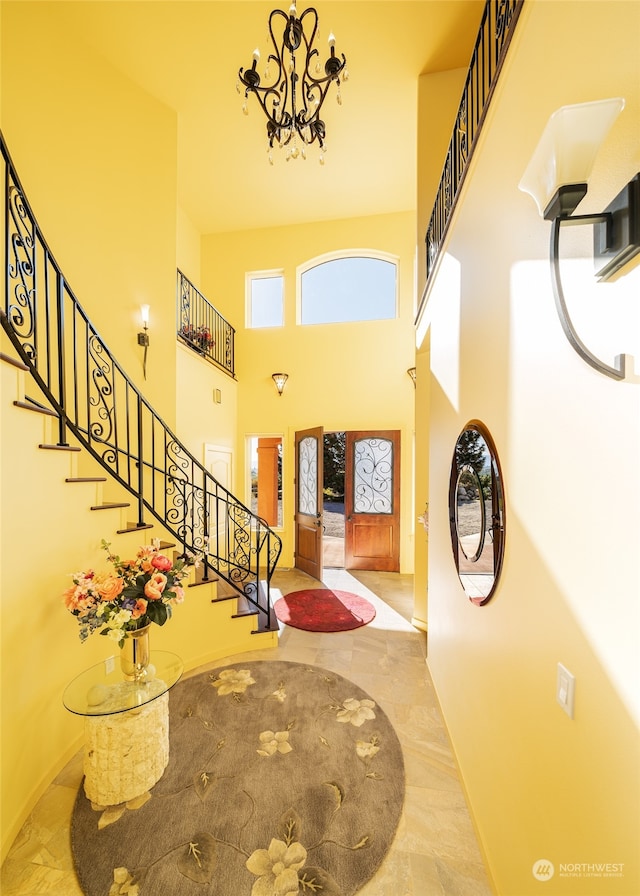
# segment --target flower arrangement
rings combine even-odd
[[[180,331],[180,335],[189,342],[197,346],[203,351],[207,351],[215,345],[215,341],[208,327],[203,325],[196,326],[192,324],[184,324]]]
[[[90,570],[73,574],[73,586],[66,590],[63,596],[66,607],[77,619],[80,627],[79,636],[82,643],[96,630],[116,641],[121,648],[127,632],[138,630],[153,622],[161,626],[171,617],[172,607],[184,601],[184,590],[179,583],[188,575],[189,567],[197,563],[195,557],[189,556],[173,561],[160,552],[157,538],[150,546],[140,547],[134,560],[123,560],[111,552],[109,543],[103,539],[101,544],[114,568],[114,572],[98,573]]]

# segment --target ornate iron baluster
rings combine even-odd
[[[121,485],[137,498],[139,526],[144,524],[143,513],[149,512],[190,551],[206,551],[206,569],[213,568],[271,620],[269,584],[281,552],[281,540],[266,524],[225,489],[190,453],[153,410],[115,360],[78,303],[43,238],[21,188],[6,147],[0,135],[0,148],[5,161],[4,235],[6,279],[1,323],[14,347],[60,418],[60,444],[66,444],[67,430],[71,430],[77,439]],[[189,315],[193,303],[203,302],[195,319],[216,336],[214,362],[233,375],[233,330],[185,278],[179,290]],[[266,572],[266,596],[262,601],[259,586],[261,566]],[[72,384],[67,381],[64,359],[74,362]],[[38,310],[45,336],[38,340]],[[43,271],[42,285],[35,279],[39,264]],[[65,312],[71,316],[65,328]]]

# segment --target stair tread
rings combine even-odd
[[[43,414],[49,416],[58,417],[57,413],[51,409],[38,404],[38,403],[28,400],[14,400],[13,405],[19,408]]]
[[[106,482],[108,477],[69,477],[64,480],[67,483],[77,483],[100,482]]]
[[[0,360],[1,360],[24,371],[28,371],[29,367],[21,361],[3,352],[0,352]]]
[[[153,528],[153,524],[144,524],[140,525],[136,524],[132,524],[131,526],[122,529],[116,530],[116,534],[123,534]]]
[[[38,444],[39,449],[77,452],[81,451],[80,447],[68,445],[46,444]]]
[[[118,508],[129,507],[131,506],[129,502],[106,502],[99,505],[92,505],[90,508],[91,511],[98,510],[113,509]]]

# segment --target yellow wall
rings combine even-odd
[[[180,204],[177,209],[177,244],[176,249],[177,267],[198,289],[200,281],[200,234]]]
[[[34,27],[34,3],[2,4],[2,131],[41,229],[76,296],[112,352],[170,426],[175,422],[175,349],[176,187],[177,131],[175,113],[140,89],[75,38],[55,7],[37,3],[37,27]],[[147,381],[142,379],[142,350],[137,344],[141,304],[150,304],[151,312]]]
[[[202,460],[202,442],[235,437],[234,400],[215,407],[228,415],[222,436],[217,429],[221,417],[206,417],[198,390],[187,385],[195,364],[210,406],[212,385],[233,391],[234,383],[183,349],[175,349],[176,262],[199,283],[199,236],[176,205],[176,116],[74,39],[47,4],[37,4],[38,27],[34,27],[34,4],[2,4],[1,126],[27,196],[48,243],[78,299],[119,362],[173,429],[177,420],[193,420],[185,441]],[[157,527],[143,534],[114,534],[136,516],[131,509],[91,512],[88,507],[107,501],[131,500],[117,485],[65,484],[65,477],[103,473],[97,464],[73,454],[39,451],[38,444],[55,442],[57,435],[47,418],[12,407],[25,393],[38,398],[37,387],[13,368],[2,363],[0,489],[1,560],[0,565],[2,730],[2,853],[3,857],[32,807],[57,772],[82,744],[82,720],[64,709],[61,693],[75,675],[113,652],[105,639],[96,636],[81,646],[76,624],[60,600],[74,570],[106,567],[100,539],[112,540],[122,557],[163,532]],[[232,604],[214,607],[207,587],[188,590],[186,601],[166,628],[154,630],[154,646],[179,652],[187,667],[256,645],[250,634],[253,622],[231,621]],[[141,303],[151,304],[148,379],[142,379],[142,351],[136,343]],[[14,354],[3,332],[2,351]],[[176,351],[181,361],[176,377]]]
[[[527,2],[448,243],[449,257],[428,297],[431,378],[429,590],[429,662],[497,892],[502,896],[546,893],[579,896],[628,895],[639,892],[638,645],[640,453],[640,384],[607,379],[584,364],[564,338],[554,307],[548,268],[549,228],[518,184],[549,115],[562,105],[621,95],[628,103],[597,158],[588,195],[579,211],[600,211],[638,170],[638,134],[640,130],[639,4],[577,1],[565,3]],[[482,609],[470,603],[462,592],[453,563],[448,520],[448,474],[457,435],[472,417],[483,421],[495,439],[503,471],[506,497],[506,553],[503,573],[494,598]],[[636,264],[614,283],[599,286],[600,295],[592,304],[582,289],[569,297],[586,342],[610,364],[618,351],[640,354],[637,299],[640,292],[640,266]],[[570,719],[555,701],[557,663],[561,662],[576,676],[575,719]],[[623,865],[618,877],[602,878],[582,867],[596,862]],[[531,867],[541,858],[555,865],[554,877],[542,884],[534,878]]]
[[[247,500],[244,440],[249,434],[284,435],[284,518],[282,566],[293,565],[293,447],[295,431],[322,424],[326,431],[401,429],[401,529],[402,533],[401,570],[412,572],[414,520],[412,487],[413,417],[414,390],[406,371],[413,364],[415,351],[413,331],[415,215],[404,213],[248,232],[207,235],[202,241],[202,272],[204,291],[238,331],[236,366],[238,381],[238,459],[235,476],[237,497]],[[308,326],[296,326],[296,267],[324,253],[354,249],[391,253],[399,259],[399,317],[395,320]],[[245,272],[283,269],[285,282],[285,325],[281,328],[245,330]],[[290,375],[283,394],[279,397],[270,374],[280,371]]]
[[[418,284],[424,285],[426,274],[426,254],[425,237],[448,149],[467,73],[467,68],[420,76],[418,88],[418,101],[420,112],[418,123],[417,231],[416,242],[418,249]]]
[[[236,381],[203,359],[195,352],[184,346],[178,346],[176,375],[178,387],[177,430],[180,439],[199,462],[205,463],[205,444],[226,447],[235,452],[238,385]],[[218,392],[221,400],[215,401]]]

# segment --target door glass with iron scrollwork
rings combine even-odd
[[[294,516],[295,538],[295,567],[320,581],[322,577],[323,551],[322,503],[323,489],[323,427],[315,427],[295,433],[295,512]]]
[[[353,485],[354,503],[354,513],[391,514],[393,510],[393,443],[390,439],[366,438],[357,440],[354,445],[354,481]]]
[[[318,453],[318,443],[316,438],[306,437],[299,442],[298,451],[298,469],[299,473],[298,492],[298,511],[303,514],[314,515],[318,512],[317,475]]]

